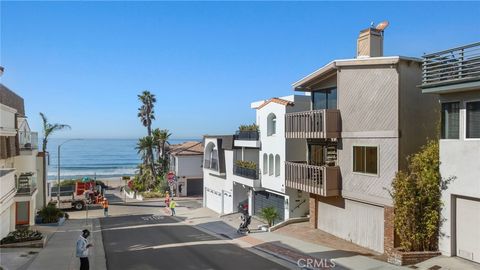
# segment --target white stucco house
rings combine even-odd
[[[439,249],[445,256],[458,256],[475,262],[480,263],[480,59],[478,55],[480,48],[480,42],[429,54],[424,56],[423,79],[420,87],[425,95],[438,95],[441,107],[440,162],[440,173],[444,179],[454,177],[442,195],[444,204],[442,212],[443,220],[439,242]]]
[[[203,148],[202,142],[188,141],[181,144],[171,145],[169,148],[168,152],[170,164],[170,170],[174,172],[176,177],[176,183],[175,188],[177,196],[201,196],[203,193],[203,172],[202,168],[203,154],[204,149]]]

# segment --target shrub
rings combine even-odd
[[[267,207],[261,209],[260,216],[266,220],[268,224],[269,228],[270,227],[274,224],[275,218],[276,220],[279,216],[276,209],[273,207]]]
[[[240,125],[239,127],[239,131],[259,131],[259,126],[255,124],[250,124],[252,125]]]
[[[240,167],[250,169],[257,169],[257,164],[255,162],[249,161],[236,160],[235,163],[238,167]]]
[[[22,242],[40,240],[42,239],[42,234],[39,232],[26,229],[18,229],[18,230],[11,232],[5,237],[1,240],[0,239],[0,244],[8,244]]]
[[[160,198],[164,197],[165,193],[163,192],[154,191],[150,191],[148,192],[142,192],[141,195],[145,198]]]
[[[54,223],[58,222],[60,218],[65,217],[65,213],[56,207],[56,205],[52,204],[47,204],[49,205],[43,207],[38,213],[42,220],[42,223]]]
[[[441,195],[443,190],[445,190],[448,184],[454,177],[445,180],[441,178],[439,170],[439,145],[437,140],[430,140],[426,145],[421,148],[419,152],[408,158],[408,168],[407,172],[398,171],[392,183],[392,190],[391,195],[393,199],[395,210],[394,224],[396,232],[400,240],[400,247],[405,251],[434,251],[438,249],[438,243],[439,229],[441,222],[441,212],[442,204]]]

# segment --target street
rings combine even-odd
[[[287,269],[275,263],[219,238],[203,232],[192,226],[180,223],[180,219],[162,215],[131,215],[105,218],[101,218],[102,233],[108,269],[220,269]]]

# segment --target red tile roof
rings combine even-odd
[[[266,101],[255,109],[260,109],[267,105],[268,104],[272,102],[280,104],[286,106],[293,106],[294,103],[290,101],[274,97],[275,98],[272,98],[267,101]]]

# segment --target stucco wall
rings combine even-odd
[[[203,156],[199,155],[195,155],[197,156],[179,156],[175,157],[176,161],[176,171],[175,171],[177,176],[193,177],[197,177],[202,175],[202,166]]]

